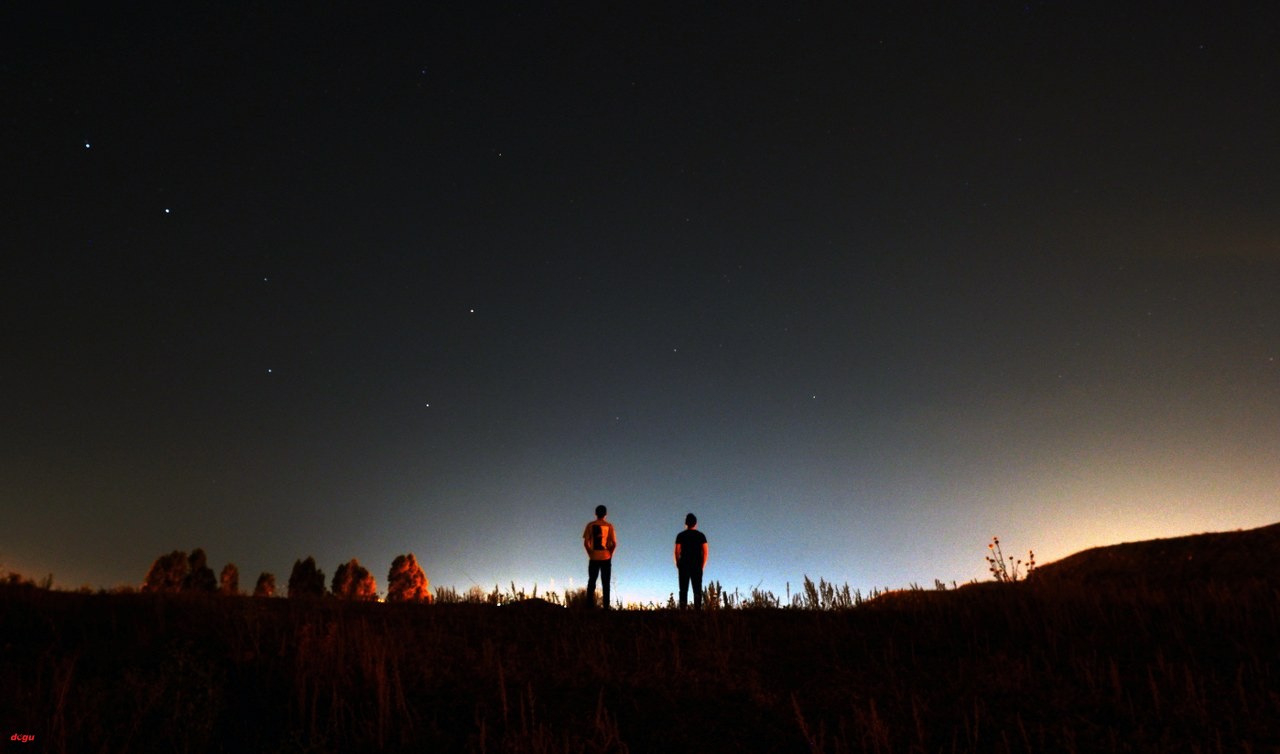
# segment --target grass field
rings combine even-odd
[[[355,752],[370,751],[511,752],[1280,752],[1280,589],[1273,574],[1237,572],[1188,584],[1163,580],[1055,578],[1048,567],[1029,582],[976,584],[948,591],[899,592],[843,610],[778,608],[705,611],[585,611],[533,601],[512,605],[366,603],[151,594],[78,594],[18,585],[0,589],[0,750],[56,752]]]

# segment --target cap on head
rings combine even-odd
[[[688,513],[685,518],[685,522],[686,526],[693,526],[697,524],[697,517],[692,513]]]
[[[598,505],[595,509],[595,513],[598,518],[604,517],[607,513],[607,508],[603,505]]]

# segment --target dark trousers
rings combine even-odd
[[[692,584],[694,604],[695,609],[700,609],[702,605],[702,569],[687,568],[682,566],[679,569],[679,582],[680,594],[679,605],[682,609],[687,607],[687,596],[690,585]]]
[[[595,590],[598,576],[601,581],[602,601],[605,609],[610,609],[611,560],[589,560],[589,575],[587,589],[588,606],[593,607],[595,603]]]

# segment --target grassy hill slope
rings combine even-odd
[[[1280,588],[1273,577],[1276,526],[1258,530],[1098,548],[1043,567],[1030,582],[982,584],[914,599],[875,600],[848,610],[755,609],[686,613],[666,611],[608,613],[476,605],[415,605],[153,594],[87,595],[8,585],[0,594],[0,751],[47,752],[652,752],[1153,752],[1280,751]],[[27,744],[9,740],[11,734],[34,735]]]
[[[1040,567],[1034,573],[1035,580],[1051,583],[1071,582],[1102,587],[1133,585],[1194,588],[1202,584],[1259,580],[1280,584],[1280,523],[1249,530],[1207,533],[1095,547]]]

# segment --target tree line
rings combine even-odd
[[[157,558],[151,566],[141,588],[142,592],[241,595],[238,567],[233,563],[226,564],[216,579],[203,549],[197,548],[190,553],[177,550]],[[295,561],[287,585],[287,597],[292,598],[321,598],[329,596],[356,601],[375,601],[379,598],[377,584],[373,575],[354,558],[338,566],[328,587],[322,570],[318,568],[312,556]],[[386,601],[429,602],[433,600],[425,573],[412,552],[395,557],[388,574]],[[275,597],[277,590],[275,574],[264,572],[259,575],[251,594],[255,597]]]

